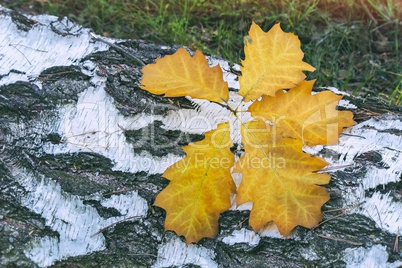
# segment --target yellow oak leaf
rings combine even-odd
[[[354,126],[353,113],[349,111],[340,111],[335,108],[342,97],[330,91],[324,91],[317,94],[313,95],[311,93],[315,80],[300,82],[296,87],[289,90],[288,92],[280,91],[276,93],[275,97],[267,96],[263,96],[261,101],[257,101],[250,106],[249,110],[254,118],[263,118],[274,124],[276,128],[275,130],[276,134],[285,137],[297,138],[307,145],[331,145],[338,142],[338,138],[344,127]]]
[[[230,149],[232,143],[230,136],[229,123],[221,123],[216,130],[205,133],[205,139],[199,142],[192,143],[182,148],[186,153],[186,157],[170,167],[164,172],[163,177],[167,178],[171,182],[157,197],[154,204],[166,210],[165,230],[174,230],[178,235],[185,236],[187,244],[198,241],[204,237],[214,238],[218,232],[218,220],[221,213],[229,209],[231,205],[230,199],[230,195],[235,193],[236,189],[235,185],[231,176],[230,170],[234,163],[234,157]]]
[[[285,236],[289,235],[292,229],[298,225],[310,228],[316,226],[321,219],[321,206],[330,199],[325,188],[317,185],[327,184],[331,177],[327,174],[320,174],[316,172],[328,164],[322,159],[302,152],[302,142],[296,139],[277,137],[273,126],[266,122],[260,120],[248,122],[242,126],[242,140],[245,152],[235,165],[234,172],[242,172],[242,181],[238,190],[236,200],[238,205],[248,202],[253,202],[249,223],[255,231],[258,231],[271,221],[275,222],[280,233]]]
[[[306,78],[305,74],[301,71],[315,71],[314,67],[302,61],[304,54],[300,48],[300,42],[297,36],[293,34],[283,32],[278,23],[265,33],[257,24],[253,23],[250,29],[248,38],[245,38],[246,44],[244,49],[245,55],[245,60],[243,60],[241,70],[242,74],[239,78],[240,88],[239,92],[245,101],[253,100],[258,98],[262,95],[267,95],[274,96],[277,90],[291,88]]]
[[[215,102],[228,101],[228,84],[223,79],[223,73],[219,65],[217,65],[211,68],[202,52],[196,51],[193,57],[183,48],[179,48],[175,54],[156,59],[156,64],[147,64],[142,70],[143,74],[141,82],[141,88],[153,94],[163,94],[167,97],[173,97],[190,96],[199,99],[204,99]]]

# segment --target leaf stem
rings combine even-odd
[[[215,103],[221,106],[222,107],[226,108],[227,109],[233,113],[235,115],[236,115],[237,109],[238,108],[234,109],[230,106],[229,105],[226,101],[223,100],[224,103],[214,102]]]

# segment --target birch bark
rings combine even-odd
[[[220,106],[187,98],[164,99],[145,92],[138,88],[142,65],[132,57],[92,37],[91,30],[83,28],[66,18],[62,19],[47,15],[31,16],[15,13],[0,6],[0,266],[5,267],[253,267],[303,267],[307,266],[368,267],[399,267],[402,263],[401,248],[397,246],[398,236],[402,230],[402,108],[389,106],[374,98],[361,99],[349,96],[340,104],[340,109],[352,109],[360,124],[345,130],[337,146],[309,148],[305,150],[324,157],[330,164],[328,169],[333,178],[327,188],[332,199],[323,207],[324,211],[349,207],[350,209],[324,213],[326,222],[314,230],[299,228],[288,240],[281,237],[273,225],[257,235],[247,225],[248,211],[234,208],[220,216],[220,235],[215,239],[204,239],[201,243],[185,246],[184,240],[163,228],[164,211],[152,205],[155,197],[168,182],[159,175],[171,164],[183,157],[180,145],[202,139],[204,131],[214,128],[221,119],[230,115]],[[157,57],[172,53],[178,48],[151,44],[138,40],[110,40],[145,63],[151,62]],[[231,64],[215,57],[209,57],[210,64],[220,64],[232,90],[239,88],[234,75],[229,72]]]

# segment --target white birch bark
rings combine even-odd
[[[288,239],[284,239],[272,225],[260,233],[253,232],[246,224],[241,227],[241,220],[247,219],[247,212],[234,208],[222,216],[220,233],[217,238],[186,246],[183,240],[172,233],[163,231],[163,212],[152,209],[152,200],[166,183],[160,176],[167,167],[183,157],[177,144],[162,148],[160,155],[148,148],[155,147],[148,138],[154,132],[158,135],[171,131],[180,131],[182,137],[199,134],[214,128],[220,122],[232,119],[229,111],[217,105],[197,100],[173,100],[173,105],[155,96],[139,92],[138,83],[141,66],[105,43],[94,40],[89,31],[66,19],[59,20],[49,15],[32,16],[18,15],[0,7],[0,112],[0,164],[1,189],[0,228],[2,232],[0,266],[21,265],[43,267],[73,264],[79,267],[103,266],[112,265],[116,267],[166,267],[192,265],[202,267],[302,267],[306,265],[353,267],[399,267],[402,263],[401,248],[392,248],[402,229],[401,175],[402,171],[402,113],[399,107],[390,108],[380,104],[369,113],[364,103],[351,96],[342,102],[341,106],[367,117],[355,126],[345,130],[338,145],[305,149],[324,158],[336,169],[329,169],[333,182],[327,187],[333,197],[324,209],[348,207],[363,202],[338,219],[332,220],[313,231],[300,228]],[[145,62],[151,62],[158,54],[171,53],[175,48],[154,45],[132,40],[120,45]],[[229,72],[230,63],[210,57],[210,65],[220,64],[231,89],[239,88],[234,75]],[[237,144],[241,140],[234,131],[231,136]],[[239,100],[231,93],[231,101],[235,103]],[[189,106],[176,105],[175,102],[186,102]],[[140,133],[132,138],[127,133]],[[77,166],[70,163],[77,159]],[[117,40],[107,39],[114,44]],[[350,227],[355,231],[347,233]],[[196,109],[190,107],[192,102]]]

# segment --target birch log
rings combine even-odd
[[[85,29],[66,18],[62,19],[49,15],[27,16],[0,7],[0,267],[330,267],[401,267],[402,257],[399,234],[402,230],[402,107],[389,106],[374,98],[361,99],[347,95],[338,107],[354,111],[358,125],[344,131],[337,146],[306,148],[308,152],[324,157],[330,164],[327,169],[333,178],[327,188],[332,198],[323,208],[325,221],[313,230],[297,228],[290,238],[283,238],[272,225],[259,233],[253,232],[247,222],[249,212],[246,207],[239,209],[235,207],[221,215],[219,236],[215,239],[204,239],[199,243],[186,246],[184,240],[172,232],[164,232],[164,210],[152,206],[155,197],[168,183],[160,176],[166,168],[183,157],[182,145],[202,139],[204,132],[214,128],[220,122],[230,117],[230,113],[222,107],[208,102],[183,98],[166,99],[146,93],[138,87],[141,74],[141,61],[146,64],[161,56],[173,53],[178,47],[156,45],[138,40],[106,40],[121,47],[125,52],[93,38],[90,29]],[[238,67],[216,57],[208,57],[211,65],[220,64],[233,93],[238,89],[236,78],[230,70]],[[236,143],[239,137],[233,136]]]

